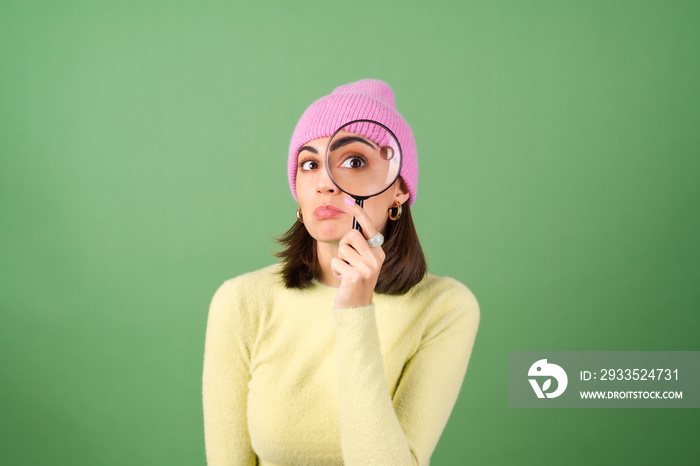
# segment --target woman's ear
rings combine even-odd
[[[410,194],[402,178],[400,176],[397,181],[398,182],[395,193],[395,198],[399,203],[403,205],[409,198]]]

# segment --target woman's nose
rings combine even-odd
[[[317,186],[317,191],[321,193],[334,193],[338,192],[338,190],[334,183],[331,180],[325,168],[318,171]]]

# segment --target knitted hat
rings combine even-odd
[[[368,119],[376,121],[388,127],[397,137],[402,149],[403,160],[400,174],[410,194],[409,207],[414,204],[417,192],[418,171],[417,152],[414,137],[410,127],[396,110],[392,90],[383,80],[365,79],[338,87],[330,95],[320,98],[305,111],[296,126],[290,142],[288,165],[288,175],[290,187],[295,199],[297,199],[295,187],[299,149],[311,140],[332,136],[337,129],[351,121],[361,119]]]

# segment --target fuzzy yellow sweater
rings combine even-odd
[[[480,315],[476,299],[465,286],[451,278],[442,278],[429,274],[404,296],[375,294],[370,306],[336,310],[332,308],[337,289],[315,282],[311,289],[286,289],[277,273],[279,264],[225,281],[216,292],[210,306],[206,335],[203,374],[203,403],[206,452],[208,465],[426,465],[447,422],[461,386],[477,332]]]

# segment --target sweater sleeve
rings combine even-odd
[[[245,336],[246,325],[240,300],[240,294],[236,292],[235,279],[225,282],[215,293],[210,306],[207,325],[203,369],[203,403],[205,440],[207,463],[210,466],[256,465],[256,456],[251,445],[247,422],[247,406],[248,384],[250,377],[250,349]]]
[[[376,323],[374,305],[333,311],[336,324],[336,342],[339,412],[342,454],[346,465],[380,464],[385,465],[427,465],[453,408],[463,380],[475,338],[480,316],[478,304],[469,290],[456,281],[457,286],[450,288],[435,299],[425,311],[433,315],[417,351],[406,363],[392,401],[387,384]]]

